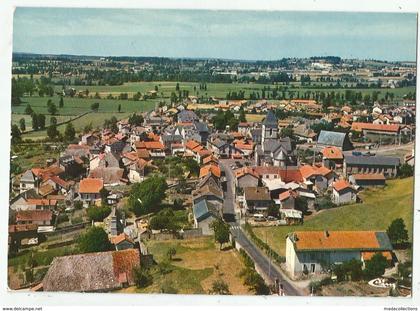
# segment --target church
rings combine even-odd
[[[267,114],[262,123],[261,136],[261,142],[256,147],[254,157],[256,166],[274,166],[281,167],[296,166],[296,155],[292,145],[291,139],[289,137],[281,138],[279,134],[278,120],[274,113],[270,110]]]

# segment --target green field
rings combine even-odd
[[[89,95],[93,96],[97,91],[102,98],[111,92],[115,97],[121,93],[128,93],[129,97],[134,93],[140,92],[142,94],[146,94],[150,91],[155,90],[156,85],[158,88],[158,98],[169,98],[172,92],[176,92],[176,88],[177,82],[159,81],[151,82],[127,82],[122,85],[112,86],[72,86],[78,91],[89,90]],[[253,92],[261,91],[265,87],[275,88],[278,85],[268,84],[246,83],[206,83],[207,90],[199,90],[199,83],[191,82],[179,82],[179,86],[180,90],[188,90],[190,95],[209,97],[225,98],[227,93],[241,90],[245,91],[245,98],[249,98],[249,95]],[[375,91],[380,91],[379,99],[383,97],[386,92],[395,93],[395,99],[400,99],[404,95],[410,92],[415,92],[415,87],[401,87],[403,88],[388,89],[380,88],[358,89],[352,88],[351,90],[358,92],[362,92],[362,95],[371,94]],[[300,83],[292,83],[288,85],[282,84],[278,86],[284,86],[295,93],[300,91],[301,97],[305,91],[317,91],[345,93],[346,88],[313,88],[305,86],[301,86]],[[60,90],[62,86],[57,86],[56,91]],[[194,92],[194,86],[196,89]]]
[[[305,221],[303,225],[291,226],[265,227],[254,228],[255,234],[263,240],[267,239],[269,246],[281,255],[285,257],[285,238],[288,233],[295,231],[322,230],[386,230],[390,223],[397,218],[403,218],[408,230],[410,240],[412,240],[413,228],[413,177],[403,179],[387,180],[387,186],[383,189],[369,189],[360,194],[363,203],[344,206],[324,211],[316,215]]]
[[[79,115],[91,111],[90,107],[92,103],[99,102],[99,107],[98,112],[92,112],[75,120],[72,122],[77,131],[80,131],[91,122],[93,127],[101,127],[105,119],[108,119],[115,115],[119,120],[127,117],[134,112],[141,113],[139,112],[150,111],[155,107],[158,100],[137,101],[129,100],[118,100],[79,98],[65,98],[63,108],[59,108],[55,116],[59,124],[74,118]],[[58,107],[59,100],[59,96],[47,97],[32,96],[22,98],[23,103],[19,106],[13,106],[11,120],[12,124],[18,124],[21,118],[25,118],[26,130],[31,130],[32,126],[31,116],[24,114],[25,109],[27,104],[30,104],[32,109],[37,113],[41,113],[46,115],[46,126],[49,126],[51,116],[47,110],[47,102],[50,98]],[[46,137],[46,130],[23,134],[23,139],[40,139]],[[57,130],[64,132],[65,125],[60,125]],[[121,113],[118,112],[118,105],[121,105]]]
[[[91,110],[91,104],[97,102],[99,103],[99,107],[98,112],[118,112],[118,106],[121,105],[121,112],[138,112],[149,111],[155,107],[157,100],[137,101],[129,100],[107,99],[80,98],[74,97],[75,98],[65,97],[64,100],[64,104],[63,108],[58,108],[59,96],[56,95],[52,97],[41,97],[37,96],[27,97],[23,97],[21,105],[12,107],[12,113],[17,114],[24,114],[25,109],[27,104],[30,104],[33,110],[38,113],[48,114],[47,105],[48,100],[51,99],[56,105],[58,109],[57,115],[77,115]]]

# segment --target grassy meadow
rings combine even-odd
[[[157,266],[152,270],[153,280],[153,284],[145,288],[140,289],[133,287],[121,290],[120,292],[158,293],[162,291],[162,288],[175,288],[179,294],[207,294],[211,287],[214,280],[221,279],[227,283],[232,294],[251,294],[238,275],[244,266],[236,250],[230,249],[220,251],[219,246],[215,244],[212,237],[205,237],[185,240],[148,241],[147,246],[158,265],[164,262],[168,263],[167,252],[169,248],[174,247],[176,250],[176,254],[170,262],[169,260],[170,272],[163,274],[159,272]]]
[[[413,234],[413,190],[413,177],[402,179],[388,180],[385,188],[368,189],[359,194],[364,202],[355,204],[343,206],[328,210],[325,210],[305,220],[303,225],[270,227],[262,227],[254,228],[255,234],[265,241],[267,236],[268,245],[281,255],[285,257],[285,238],[288,233],[295,231],[324,230],[386,230],[390,223],[397,218],[403,218],[408,230],[410,240],[412,240]]]

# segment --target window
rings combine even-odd
[[[315,273],[315,264],[311,264],[311,273]]]

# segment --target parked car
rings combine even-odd
[[[254,214],[253,217],[256,222],[261,222],[266,220],[267,219],[263,216],[265,215],[259,214]]]

